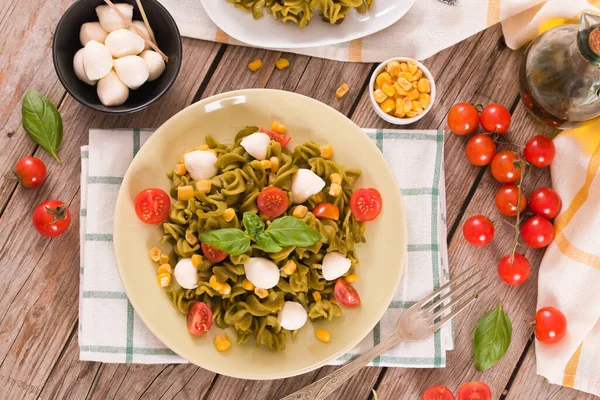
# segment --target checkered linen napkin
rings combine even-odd
[[[114,209],[119,188],[125,173],[134,156],[153,131],[138,129],[121,130],[90,130],[88,146],[82,147],[81,204],[81,258],[79,332],[80,360],[127,363],[182,363],[186,362],[156,339],[135,313],[127,298],[118,275],[112,240]],[[392,332],[402,312],[424,296],[449,280],[446,238],[445,197],[443,162],[443,131],[377,130],[365,129],[365,133],[377,144],[400,182],[407,212],[408,232],[408,251],[404,275],[392,302],[382,319],[371,333],[355,348],[331,363],[341,364],[372,347]],[[448,325],[428,340],[402,344],[374,360],[371,365],[428,368],[445,366],[447,351],[453,348],[452,326]]]

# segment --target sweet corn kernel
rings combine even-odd
[[[197,243],[198,245],[198,238],[191,232],[186,232],[185,237],[186,241],[192,246],[195,246]]]
[[[245,279],[244,280],[241,285],[245,290],[249,291],[253,291],[255,288],[254,286],[249,280]]]
[[[225,284],[222,284],[220,289],[219,292],[222,296],[227,296],[231,294],[231,286],[227,283],[223,283]]]
[[[228,337],[229,336],[223,335],[216,335],[214,341],[215,348],[220,352],[224,352],[225,351],[231,347],[231,342]]]
[[[413,79],[411,80],[415,80],[417,81],[422,78],[423,74],[422,70],[420,69],[418,69],[416,73],[413,75]]]
[[[414,75],[417,71],[418,70],[418,66],[416,62],[412,60],[410,60],[407,62],[408,68],[408,72],[409,72]]]
[[[392,82],[392,80],[390,74],[387,72],[382,72],[377,76],[375,81],[378,86],[382,88],[383,84],[391,84]]]
[[[397,82],[400,86],[400,87],[406,91],[412,90],[413,88],[411,82],[410,82],[404,78],[399,78]]]
[[[431,101],[431,98],[429,94],[425,93],[420,93],[419,98],[419,100],[418,100],[420,104],[423,109],[427,109]]]
[[[400,64],[400,68],[402,72],[407,72],[408,70],[408,65],[404,62],[403,62]]]
[[[159,259],[159,265],[160,265],[164,264],[169,263],[169,256],[166,254],[161,254],[161,255]]]
[[[179,186],[177,189],[177,196],[178,200],[185,201],[192,199],[194,196],[194,192],[193,187],[188,185],[189,186]]]
[[[321,341],[324,343],[329,343],[330,341],[330,334],[327,330],[323,329],[318,329],[316,332],[316,337]]]
[[[419,114],[423,112],[423,109],[419,102],[415,100],[413,100],[412,103],[412,110],[413,110]]]
[[[386,71],[393,77],[398,75],[401,71],[400,66],[400,62],[396,60],[391,60],[393,61],[388,62],[385,67]]]
[[[158,267],[157,272],[160,276],[160,274],[167,273],[171,274],[172,272],[172,267],[169,265],[171,264],[163,264]]]
[[[292,260],[288,260],[285,265],[281,268],[281,273],[282,271],[285,275],[289,276],[291,275],[296,271],[297,267],[296,263]]]
[[[260,298],[263,299],[267,297],[268,295],[268,290],[261,288],[255,288],[254,291],[255,295]]]
[[[210,149],[210,147],[206,144],[203,145],[194,147],[194,150],[205,151]]]
[[[275,65],[278,70],[282,70],[288,67],[289,67],[290,63],[289,60],[288,60],[284,58],[279,58],[275,63]]]
[[[341,184],[342,182],[342,178],[340,174],[336,173],[332,173],[330,176],[330,179],[331,183]]]
[[[286,126],[281,123],[277,121],[273,121],[271,128],[271,130],[272,130],[283,135],[284,134],[286,133]]]
[[[313,295],[313,299],[317,302],[321,300],[322,298],[321,294],[319,293],[321,292],[313,292],[312,295]]]
[[[415,111],[408,111],[407,110],[406,115],[408,118],[412,118],[418,115]]]
[[[431,89],[429,80],[426,78],[421,78],[418,82],[418,84],[417,89],[422,93],[429,93]]]
[[[158,247],[154,247],[149,250],[149,255],[153,262],[159,262],[161,254],[161,252],[159,248]]]
[[[346,83],[341,84],[336,90],[336,96],[337,98],[341,98],[345,96],[349,91],[349,85]]]
[[[410,111],[411,111],[412,107],[412,102],[410,98],[409,97],[405,97],[403,100],[404,112],[406,113]]]
[[[271,156],[269,160],[271,163],[271,172],[275,173],[278,171],[280,164],[280,159],[274,156],[272,158]]]
[[[373,93],[374,98],[377,103],[382,103],[385,99],[386,101],[387,96],[383,91],[382,89],[376,89]]]
[[[396,108],[394,114],[395,117],[401,118],[405,116],[404,105],[403,99],[401,98],[397,99],[396,100]]]
[[[412,100],[417,100],[419,97],[420,92],[416,89],[412,90],[413,91],[408,92],[408,97]]]
[[[332,298],[329,299],[329,302],[333,304],[337,305],[337,301],[336,299],[332,297]]]
[[[415,81],[411,82],[411,83],[413,87],[413,89],[417,89],[418,83],[418,81]]]
[[[169,273],[162,273],[158,275],[157,278],[158,283],[161,288],[164,288],[169,286],[171,282],[171,274]]]
[[[407,95],[407,91],[402,88],[398,82],[394,82],[394,84],[393,84],[396,94],[398,94],[402,96],[406,96]]]
[[[320,146],[320,154],[322,158],[327,159],[331,159],[333,156],[333,149],[330,145]]]
[[[395,94],[395,90],[393,86],[390,84],[383,84],[381,88],[381,89],[385,94],[386,96],[391,97]]]
[[[198,254],[193,254],[191,258],[191,261],[194,267],[197,268],[199,267],[203,260],[202,256]]]
[[[386,113],[392,113],[395,109],[395,101],[392,99],[387,98],[384,102],[380,104],[381,109]]]
[[[340,184],[332,183],[330,187],[329,194],[330,196],[337,197],[341,194],[342,190],[342,188]]]
[[[217,291],[220,291],[223,285],[219,282],[218,281],[216,275],[212,275],[209,280],[209,283],[212,288]]]
[[[293,213],[292,212],[293,217],[300,219],[305,217],[308,211],[308,209],[306,206],[300,205],[295,207]]]
[[[258,59],[256,59],[249,63],[248,66],[247,66],[250,71],[255,72],[262,67],[262,60]]]
[[[354,273],[352,273],[344,278],[346,282],[351,283],[351,284],[357,281],[358,279],[358,275]]]
[[[185,165],[186,164],[177,164],[174,169],[175,174],[181,176],[185,175],[187,171]]]
[[[211,181],[207,180],[201,180],[197,182],[196,183],[196,190],[203,193],[207,193],[211,191],[211,187],[212,185]]]
[[[232,208],[228,208],[224,211],[223,216],[224,220],[227,222],[229,222],[233,220],[236,214],[235,215],[235,210]]]
[[[398,76],[398,78],[403,78],[407,80],[408,81],[413,81],[413,75],[408,72],[401,72]]]
[[[318,204],[322,203],[324,201],[323,194],[324,193],[320,192],[312,196],[313,201]]]
[[[260,162],[263,168],[266,169],[270,169],[271,167],[271,161],[269,160],[261,160]]]

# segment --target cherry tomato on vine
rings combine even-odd
[[[36,157],[29,156],[20,159],[16,164],[14,170],[15,174],[16,174],[21,185],[27,188],[34,188],[42,184],[46,177],[46,167],[43,161]]]
[[[543,135],[538,135],[531,138],[526,144],[524,150],[524,157],[528,162],[537,167],[541,168],[549,166],[555,157],[556,150],[553,141],[549,138]]]
[[[452,106],[448,114],[447,121],[449,127],[452,132],[458,135],[467,135],[473,133],[479,125],[479,114],[476,109],[472,104],[461,102]]]
[[[496,144],[490,136],[485,134],[476,134],[467,142],[466,149],[466,155],[471,164],[478,166],[484,166],[490,163],[496,154]]]
[[[338,220],[339,218],[340,212],[338,207],[331,203],[321,203],[315,207],[312,211],[316,218],[321,219],[327,219]]]
[[[515,252],[513,262],[510,261],[510,254],[504,256],[500,261],[497,268],[499,276],[506,284],[513,286],[519,285],[525,282],[528,278],[530,274],[530,264],[526,257]]]
[[[542,248],[548,246],[552,241],[554,237],[554,229],[552,224],[545,218],[536,215],[523,223],[520,230],[521,236],[525,244],[533,248]]]
[[[561,311],[553,307],[544,307],[537,312],[534,319],[535,321],[535,333],[537,340],[545,344],[554,344],[560,341],[565,335],[567,327],[567,319]]]
[[[493,240],[494,233],[494,226],[488,218],[482,215],[475,215],[466,221],[463,227],[463,233],[466,240],[471,244],[478,247],[484,246]]]
[[[557,216],[561,209],[562,205],[561,199],[557,192],[550,188],[546,187],[536,189],[531,193],[529,207],[532,212],[548,219],[551,219]]]
[[[335,284],[334,289],[334,294],[337,301],[343,305],[349,307],[360,306],[361,302],[360,298],[357,292],[350,283],[349,283],[343,278],[338,278]]]
[[[228,255],[228,254],[211,245],[210,245],[203,242],[201,244],[201,248],[204,255],[207,259],[213,263],[217,263],[223,261]]]
[[[495,203],[497,208],[503,215],[508,216],[517,216],[518,194],[518,189],[517,185],[511,183],[503,185],[497,192],[495,198]],[[520,212],[524,211],[527,205],[527,199],[524,193],[521,193]]]
[[[32,218],[33,224],[36,229],[42,236],[49,237],[55,237],[61,235],[69,227],[71,220],[71,214],[64,202],[57,200],[46,200],[38,205],[35,209]]]
[[[482,382],[468,382],[461,385],[458,391],[458,400],[492,400],[492,394],[491,390],[488,385]]]
[[[272,217],[278,217],[286,211],[289,204],[288,196],[282,189],[275,187],[268,187],[261,191],[257,198],[257,206],[260,211],[267,216]]]
[[[151,189],[145,189],[138,194],[135,199],[135,210],[137,215],[140,220],[148,224],[159,224],[165,221],[168,216],[170,208],[170,199],[168,194],[164,190],[153,188]]]
[[[435,385],[427,389],[423,394],[421,400],[456,400],[451,390],[445,386]]]
[[[485,131],[490,132],[494,132],[499,134],[503,134],[509,129],[511,121],[511,116],[509,111],[503,106],[499,104],[490,104],[482,110],[480,118],[481,125]]]
[[[267,129],[262,128],[264,129],[260,129],[260,131],[267,134],[270,138],[272,140],[276,141],[280,143],[282,147],[286,146],[290,141],[292,137]]]
[[[350,200],[350,206],[352,213],[357,220],[363,222],[367,222],[373,220],[381,213],[382,207],[382,198],[380,192],[373,188],[360,188],[353,193]]]
[[[206,334],[210,330],[212,323],[212,316],[213,314],[211,309],[206,303],[202,302],[192,302],[189,307],[187,315],[187,324],[189,332],[193,335],[200,336]]]
[[[491,173],[496,180],[502,183],[513,183],[519,180],[523,170],[515,165],[515,160],[522,160],[514,151],[504,151],[497,154],[493,159],[491,165]]]

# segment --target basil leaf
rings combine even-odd
[[[250,245],[250,236],[241,230],[236,228],[227,228],[225,229],[212,230],[201,232],[199,236],[200,241],[213,246],[231,255],[236,256],[245,253]]]
[[[476,324],[473,334],[473,343],[475,367],[479,371],[484,371],[495,365],[505,354],[511,342],[512,330],[512,325],[509,318],[502,308],[500,303],[497,308],[483,315]]]
[[[278,252],[282,250],[281,246],[277,245],[270,235],[264,232],[260,232],[256,237],[256,242],[259,247],[268,253],[273,253]]]
[[[60,114],[51,101],[35,90],[29,90],[26,94],[22,101],[22,123],[24,128],[30,137],[46,151],[60,164],[61,162],[57,154],[58,149],[61,143],[63,131],[62,119]]]
[[[243,213],[243,224],[245,228],[247,233],[251,236],[256,237],[260,233],[264,231],[264,223],[257,214],[248,211]]]
[[[320,233],[311,228],[302,221],[294,217],[288,216],[284,216],[273,221],[266,231],[276,244],[283,247],[288,246],[308,247],[322,240]]]

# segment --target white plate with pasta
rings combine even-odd
[[[386,310],[398,286],[403,269],[407,243],[404,207],[395,177],[374,143],[351,121],[333,109],[313,99],[289,92],[255,89],[221,94],[201,101],[180,112],[160,127],[141,148],[126,174],[118,196],[114,220],[114,246],[120,276],[133,308],[157,338],[179,355],[204,368],[224,375],[247,379],[277,379],[308,372],[347,352],[370,332]],[[365,207],[367,195],[374,196],[373,207]]]
[[[402,18],[414,4],[414,0],[268,0],[201,0],[206,11],[215,24],[230,36],[244,43],[258,47],[281,49],[303,48],[330,45],[346,42],[373,34],[390,26]]]

